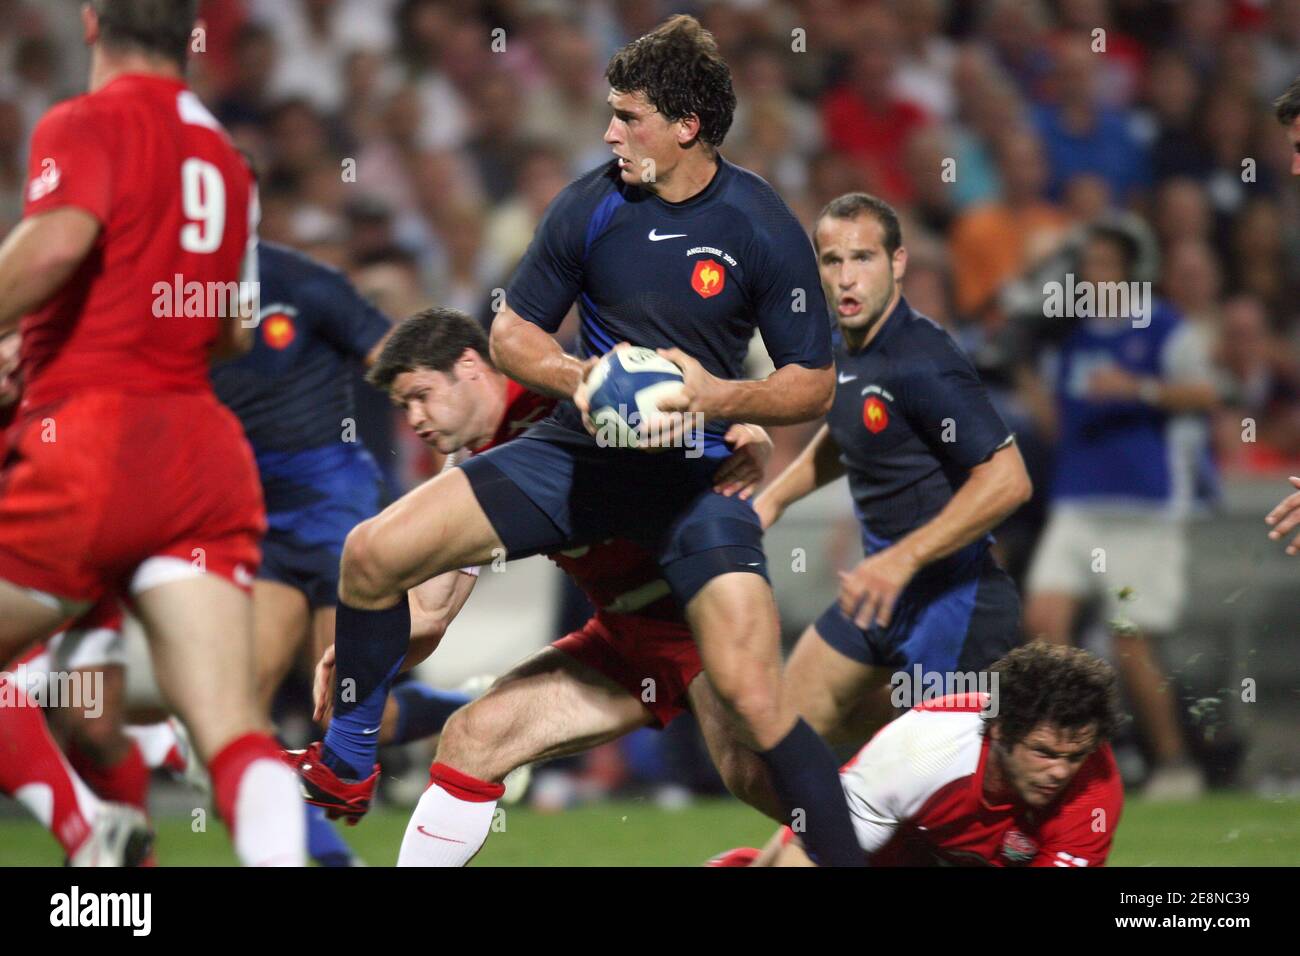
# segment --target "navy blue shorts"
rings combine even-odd
[[[833,603],[817,620],[814,627],[823,640],[844,655],[864,665],[910,671],[918,663],[923,671],[938,673],[982,671],[1022,642],[1020,599],[1013,581],[987,554],[973,571],[957,578],[944,574],[913,582],[902,594],[887,629],[873,625],[864,632]]]
[[[304,593],[312,609],[336,606],[341,555],[346,537],[353,527],[378,513],[381,503],[382,489],[378,472],[368,454],[358,453],[338,462],[326,473],[290,482],[283,477],[263,475],[269,504],[278,508],[267,512],[268,530],[262,544],[262,561],[257,578],[285,584]],[[283,505],[289,501],[302,504],[288,508]]]
[[[711,457],[688,458],[681,448],[658,453],[598,446],[591,436],[570,426],[578,418],[571,409],[535,426],[524,435],[461,464],[484,511],[512,560],[615,538],[629,539],[656,554],[667,581],[682,608],[711,578],[737,570],[767,576],[760,521],[749,503],[712,492],[712,478],[722,459]]]

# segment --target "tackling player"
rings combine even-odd
[[[510,285],[491,331],[491,357],[500,370],[531,390],[567,400],[525,436],[468,460],[411,493],[349,534],[343,558],[336,644],[339,674],[355,679],[363,719],[378,722],[391,680],[405,655],[410,623],[405,591],[429,577],[505,554],[512,559],[623,537],[650,550],[700,645],[704,669],[750,746],[761,755],[786,812],[800,811],[814,855],[824,864],[858,865],[831,751],[795,711],[782,680],[777,612],[766,574],[759,521],[747,502],[711,491],[730,421],[780,425],[813,419],[828,410],[835,384],[824,301],[807,237],[785,204],[763,180],[718,155],[736,105],[729,72],[711,36],[692,17],[676,16],[616,53],[606,72],[614,115],[604,136],[617,158],[572,182],[552,203]],[[682,447],[657,452],[601,446],[584,426],[582,384],[591,360],[623,342],[654,348],[684,369],[685,389],[662,408],[704,420],[704,456],[690,458]],[[757,327],[777,368],[765,381],[740,381],[746,348]],[[552,335],[574,302],[578,303],[582,358],[564,353]],[[327,750],[323,757],[340,775],[358,777],[366,770]]]
[[[780,818],[779,806],[766,788],[762,767],[733,737],[718,699],[702,674],[699,652],[652,554],[628,541],[612,540],[550,556],[585,589],[598,611],[583,628],[560,639],[504,675],[487,694],[457,711],[442,729],[430,785],[411,819],[399,865],[463,865],[477,853],[487,836],[506,775],[530,762],[579,752],[647,725],[664,726],[688,707],[697,715],[709,749],[730,788],[768,814]],[[435,309],[410,317],[395,329],[370,374],[371,382],[388,390],[422,439],[445,454],[471,448],[480,452],[512,438],[534,415],[539,400],[491,366],[486,335],[474,320],[451,309]],[[722,492],[745,497],[760,477],[769,444],[760,429],[735,424],[727,438],[738,449],[717,473]],[[370,788],[341,782],[319,759],[319,744],[303,756],[300,768],[308,789],[322,805],[340,811],[364,812]],[[327,653],[318,669],[319,718],[331,708],[323,704],[333,684],[333,655]],[[431,642],[416,642],[405,662],[409,667],[432,651]],[[474,578],[462,574],[462,583],[472,586]]]
[[[1077,648],[1035,642],[1013,651],[989,670],[998,676],[995,717],[983,713],[990,701],[982,694],[975,701],[956,695],[915,709],[883,728],[841,771],[859,843],[872,866],[964,865],[969,866],[1097,867],[1105,864],[1122,811],[1123,788],[1109,742],[1118,722],[1117,682],[1110,665]],[[788,829],[777,835],[753,865],[808,866],[807,856]]]
[[[252,258],[256,204],[250,173],[223,129],[182,79],[197,7],[193,0],[93,0],[82,8],[85,39],[92,48],[89,94],[57,105],[39,123],[33,135],[25,217],[0,248],[0,336],[22,321],[21,364],[24,391],[0,474],[0,659],[9,659],[108,596],[128,598],[146,626],[159,685],[184,718],[212,775],[217,805],[245,864],[301,865],[305,827],[295,781],[261,727],[253,691],[249,589],[264,520],[252,457],[235,418],[212,395],[207,366],[210,356],[241,348],[241,314],[251,296]],[[46,775],[23,749],[39,732],[5,735],[13,749],[0,752],[0,789],[10,792],[33,782],[52,787],[56,815],[76,798],[63,781]],[[0,721],[10,721],[25,708],[9,708]]]
[[[1013,583],[992,557],[990,531],[1030,498],[1031,484],[1012,434],[993,407],[975,369],[943,329],[911,309],[899,288],[908,262],[898,219],[891,206],[868,194],[852,192],[830,202],[820,215],[813,235],[823,286],[840,328],[835,354],[838,388],[826,423],[800,455],[754,502],[766,529],[794,502],[847,473],[866,557],[842,579],[838,601],[802,634],[785,668],[796,709],[828,740],[858,745],[898,712],[889,704],[891,675],[920,666],[926,674],[972,673],[985,668],[1019,643],[1020,602]]]

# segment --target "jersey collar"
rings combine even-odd
[[[865,347],[852,354],[861,355],[868,354],[880,346],[880,344],[912,311],[904,296],[900,295],[899,299],[894,308],[883,320],[879,329]]]
[[[732,174],[732,166],[719,152],[716,172],[709,183],[699,192],[688,199],[678,202],[670,202],[662,199],[652,192],[635,187],[657,204],[657,210],[666,214],[671,218],[684,218],[694,215],[697,209],[708,202],[719,193],[725,180],[729,179]]]

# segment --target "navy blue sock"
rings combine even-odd
[[[361,610],[340,601],[336,613],[334,715],[325,737],[322,758],[325,764],[342,777],[360,779],[369,776],[377,755],[379,730],[388,693],[408,650],[410,627],[409,605],[404,596],[395,606],[382,610]]]
[[[394,687],[391,695],[397,707],[397,716],[393,744],[402,744],[429,737],[440,732],[451,714],[474,698],[467,694],[438,690],[413,680]]]
[[[308,853],[311,858],[323,867],[347,867],[353,863],[353,855],[347,844],[339,835],[326,817],[322,808],[309,804],[304,804],[306,812]]]
[[[829,748],[801,717],[787,736],[772,749],[759,753],[770,772],[778,798],[792,817],[791,824],[812,860],[822,866],[865,866],[865,857],[858,843],[838,774],[837,764]]]

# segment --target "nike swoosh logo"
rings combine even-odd
[[[658,235],[656,229],[652,229],[648,236],[649,240],[653,242],[660,241],[668,239],[685,237],[688,234],[670,234]]]
[[[362,729],[361,733],[364,735],[373,735],[378,733],[381,728],[378,726],[372,729]]]
[[[837,379],[839,384],[845,384],[855,380],[859,377],[857,375],[847,376],[840,374]]]
[[[465,844],[468,841],[459,840],[430,833],[424,829],[422,825],[417,825],[417,831],[428,837],[448,842],[452,842],[461,844]]]

